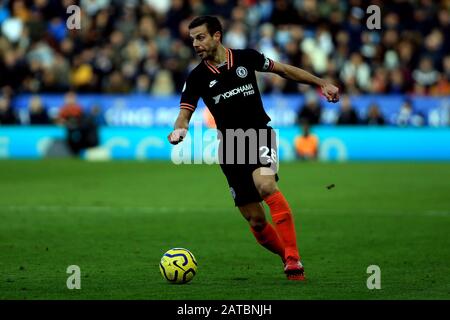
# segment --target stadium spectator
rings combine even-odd
[[[190,14],[190,9],[186,2],[182,0],[173,0],[169,9],[165,17],[165,25],[169,28],[171,32],[171,36],[174,38],[178,38],[180,36],[180,32],[179,25],[181,21],[187,18]]]
[[[366,120],[365,118],[363,122],[363,123],[369,125],[383,125],[385,124],[385,120],[383,116],[380,111],[379,107],[376,103],[372,103],[369,107],[369,109]]]
[[[22,33],[24,29],[24,21],[20,18],[13,15],[14,16],[10,16],[4,20],[1,26],[1,30],[3,35],[12,43],[17,43],[19,40]]]
[[[47,111],[43,105],[40,97],[38,96],[34,96],[30,99],[29,108],[29,124],[34,125],[46,125],[51,123],[50,119],[48,115]]]
[[[341,72],[340,77],[343,82],[354,91],[358,92],[362,91],[367,92],[369,91],[370,81],[370,69],[367,63],[364,62],[362,57],[360,53],[355,52],[350,55],[350,60],[345,63]]]
[[[3,55],[3,59],[0,60],[0,89],[7,86],[13,89],[17,89],[21,87],[27,75],[30,71],[26,61],[25,60],[23,55],[19,50],[10,49],[5,51]]]
[[[449,96],[450,94],[450,79],[447,75],[443,74],[441,74],[436,84],[431,87],[429,93],[434,96]]]
[[[447,54],[444,58],[442,63],[443,65],[443,73],[445,77],[445,78],[450,79],[450,54]]]
[[[302,51],[309,56],[313,69],[313,71],[319,74],[324,74],[326,71],[328,63],[328,55],[333,51],[333,46],[329,32],[324,28],[319,28],[315,38],[309,37],[304,39],[301,44]]]
[[[433,66],[438,66],[441,62],[443,55],[447,52],[444,52],[444,36],[441,30],[435,28],[425,37],[424,42],[426,55],[431,61]]]
[[[82,54],[74,57],[70,78],[70,81],[72,88],[79,92],[85,92],[89,91],[90,86],[94,83],[94,71],[90,62],[91,58],[93,58],[94,52],[90,50],[85,50]]]
[[[76,122],[82,115],[82,109],[81,105],[78,104],[76,94],[73,92],[69,92],[65,95],[64,99],[64,103],[59,110],[58,121],[62,123],[72,121],[74,118]]]
[[[14,125],[19,124],[18,118],[13,109],[11,106],[11,102],[9,98],[5,96],[0,96],[0,125]]]
[[[344,27],[349,35],[349,46],[350,52],[357,52],[361,45],[362,41],[360,36],[363,30],[362,20],[365,14],[361,8],[357,6],[352,6],[350,10],[348,18],[344,24]]]
[[[137,77],[137,81],[136,86],[133,91],[138,94],[150,94],[151,90],[150,91],[151,86],[151,82],[149,77],[145,74],[141,74]]]
[[[359,123],[359,120],[355,110],[354,109],[351,104],[350,98],[348,96],[344,95],[341,99],[341,104],[340,111],[337,122],[338,125],[355,125]]]
[[[76,94],[73,92],[68,92],[65,97],[65,102],[60,111],[59,116],[57,121],[66,127],[67,132],[66,137],[66,142],[68,147],[74,156],[79,156],[84,149],[97,146],[99,142],[98,131],[98,120],[99,122],[97,111],[95,108],[89,113],[84,112],[81,106],[78,104]]]
[[[151,89],[151,93],[156,96],[160,96],[171,95],[175,93],[173,79],[172,81],[171,75],[168,71],[162,70],[157,73],[157,74]]]
[[[415,111],[413,107],[412,102],[410,99],[405,99],[399,111],[398,115],[396,119],[396,124],[399,126],[420,126],[424,125],[425,120],[423,116],[419,113]]]
[[[294,143],[297,157],[302,160],[316,160],[318,155],[319,141],[318,137],[310,132],[310,127],[308,123],[304,123],[302,126],[302,134],[296,137]]]
[[[283,0],[275,0],[274,5],[270,19],[271,23],[275,26],[278,26],[288,24],[295,24],[299,22],[299,17],[297,11],[293,6],[291,1]]]
[[[413,73],[413,78],[418,85],[426,89],[437,83],[439,75],[438,71],[434,69],[433,62],[431,58],[427,57],[423,57],[419,62],[419,66]]]
[[[273,57],[275,60],[275,57],[279,58],[279,52],[274,39],[275,35],[275,29],[273,25],[269,23],[263,23],[259,28],[259,39],[257,43],[257,47],[261,50],[265,52],[267,56]]]
[[[107,125],[107,124],[104,113],[102,109],[99,105],[95,104],[91,106],[90,111],[90,115],[96,126],[98,127]]]
[[[80,3],[82,10],[83,10],[90,16],[94,16],[101,10],[107,8],[110,4],[110,0],[93,0],[95,1],[89,0],[81,0]]]
[[[319,102],[317,95],[314,91],[308,91],[305,95],[305,102],[303,106],[299,110],[297,117],[297,123],[301,125],[305,124],[305,123],[312,126],[320,123],[322,108]]]
[[[160,16],[164,16],[166,14],[170,7],[171,1],[169,0],[144,0],[145,3],[150,7],[154,9],[156,13]]]
[[[387,92],[394,94],[401,94],[405,92],[408,85],[407,85],[405,81],[405,77],[401,69],[397,68],[390,72],[388,84],[387,82]]]
[[[66,37],[67,33],[67,27],[65,21],[59,17],[54,17],[49,23],[47,31],[49,34],[51,36],[59,43]]]
[[[442,96],[446,96],[450,95],[450,55],[446,55],[443,60],[442,63],[442,71],[436,84],[430,88],[430,93],[431,95]]]
[[[375,73],[372,80],[369,91],[372,93],[381,94],[386,92],[387,91],[388,81],[388,72],[385,68],[381,67],[379,67],[375,69]]]
[[[113,71],[106,79],[106,81],[108,85],[106,89],[105,90],[106,93],[117,94],[124,94],[129,93],[131,89],[130,86],[129,82],[120,71]]]
[[[244,24],[240,23],[234,23],[225,34],[224,39],[224,44],[228,47],[239,49],[243,49],[247,47],[247,43],[246,28]]]
[[[64,105],[60,108],[58,116],[56,120],[57,123],[65,126],[66,130],[66,141],[67,145],[71,152],[75,156],[79,156],[82,149],[83,149],[83,145],[81,133],[81,125],[83,113],[81,106],[77,102],[76,95],[74,92],[70,92],[65,95],[64,101]]]

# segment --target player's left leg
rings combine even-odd
[[[279,238],[277,232],[271,224],[267,222],[265,210],[261,202],[263,200],[256,189],[252,177],[253,167],[241,165],[227,165],[222,163],[220,166],[227,179],[234,202],[239,209],[244,218],[248,221],[250,228],[258,243],[270,251],[280,256],[284,261],[284,248],[283,244]]]
[[[270,251],[280,256],[284,262],[284,246],[279,238],[277,233],[273,226],[266,220],[265,214],[265,210],[263,206],[260,202],[254,202],[239,206],[238,207],[244,218],[249,222],[250,228],[258,243]]]
[[[288,203],[284,196],[278,188],[273,170],[269,168],[261,167],[252,172],[253,178],[256,188],[261,196],[269,207],[272,218],[277,232],[285,247],[285,258],[286,262],[285,267],[285,271],[289,279],[300,280],[304,280],[303,267],[300,261],[300,256],[297,246],[295,226],[292,213]]]

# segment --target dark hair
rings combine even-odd
[[[213,16],[200,16],[196,18],[189,24],[188,28],[190,29],[206,24],[207,29],[210,35],[212,36],[218,31],[220,32],[221,36],[220,40],[222,41],[222,37],[223,31],[222,26],[218,18]]]

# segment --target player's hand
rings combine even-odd
[[[323,95],[326,97],[328,102],[332,102],[335,103],[339,101],[339,88],[330,83],[326,83],[320,87]]]
[[[174,130],[169,134],[168,139],[171,144],[175,145],[182,141],[186,135],[187,133],[187,129],[181,128],[179,128]]]

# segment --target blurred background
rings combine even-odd
[[[223,45],[232,48],[255,48],[272,59],[297,66],[336,83],[343,93],[340,103],[328,104],[315,88],[290,82],[274,74],[258,73],[258,81],[266,110],[272,119],[271,125],[279,130],[280,160],[450,160],[450,1],[412,0],[370,1],[312,0],[238,1],[216,0],[60,0],[0,0],[0,158],[33,158],[74,156],[90,159],[170,159],[172,150],[166,139],[179,110],[179,95],[187,75],[199,62],[191,46],[187,26],[194,17],[207,14],[219,16],[224,26]],[[214,127],[214,121],[201,100],[192,121],[205,129]],[[368,30],[367,19],[373,14],[366,12],[368,5],[377,5],[381,10],[381,30]],[[70,30],[66,23],[73,13],[66,10],[72,4],[80,7],[80,28]]]

